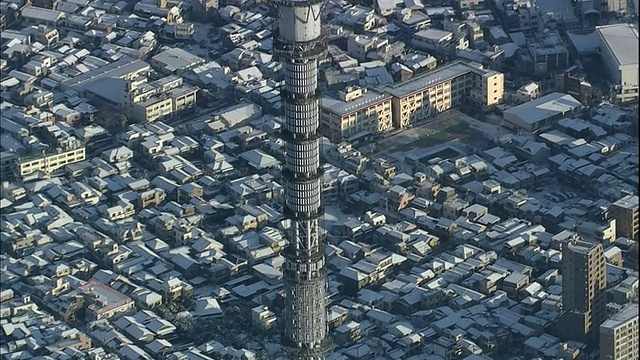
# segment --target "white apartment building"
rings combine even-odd
[[[17,174],[19,177],[23,177],[41,170],[46,173],[51,173],[69,164],[80,162],[85,160],[86,156],[84,145],[79,147],[67,149],[59,149],[57,153],[28,156],[19,159],[17,163]]]
[[[150,83],[144,78],[128,81],[121,103],[121,110],[127,113],[135,120],[142,122],[152,122],[157,120],[171,117],[180,112],[196,106],[198,88],[183,83],[182,77],[171,75]]]
[[[638,346],[639,337],[638,334],[638,318],[639,312],[637,303],[631,303],[608,319],[600,326],[600,360],[634,360],[640,358],[640,352]]]

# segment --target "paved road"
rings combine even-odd
[[[495,139],[503,135],[508,134],[512,134],[512,132],[505,128],[497,125],[486,122],[481,121],[465,114],[457,110],[451,110],[456,112],[456,116],[470,124],[470,127],[483,133],[487,138],[491,139]]]

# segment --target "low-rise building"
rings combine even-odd
[[[446,31],[433,28],[419,31],[412,35],[412,44],[419,49],[439,53],[446,53],[451,51],[451,47],[454,40],[454,35],[451,31]]]
[[[159,71],[168,74],[175,74],[173,73],[181,74],[205,63],[204,59],[179,48],[170,48],[155,55],[151,58],[151,65]]]
[[[169,76],[148,84],[145,78],[133,81],[127,81],[120,108],[126,111],[132,119],[141,122],[151,122],[162,119],[173,117],[187,110],[195,108],[199,88],[184,84],[182,78],[175,76]]]
[[[530,70],[537,74],[546,74],[553,71],[563,70],[569,66],[569,53],[560,36],[557,32],[545,32],[537,41],[531,40],[527,42],[527,47],[531,56],[532,61]]]
[[[392,96],[374,91],[357,87],[348,87],[343,91],[339,93],[339,99],[327,96],[323,96],[321,100],[321,130],[331,141],[337,143],[343,140],[353,141],[390,130],[393,126],[392,117]]]
[[[94,279],[90,279],[86,284],[82,285],[79,289],[85,297],[86,310],[88,318],[94,320],[109,319],[120,313],[125,313],[135,308],[135,303],[131,298],[100,282]]]
[[[65,17],[65,13],[55,10],[38,7],[29,5],[22,8],[21,13],[22,18],[26,20],[28,24],[39,25],[44,25],[52,27],[58,27],[62,21]]]
[[[188,23],[184,22],[186,23],[180,23],[175,25],[174,28],[174,37],[177,39],[190,39],[194,36],[195,32],[195,28],[193,23]]]
[[[548,126],[552,125],[557,121],[561,119],[575,114],[582,109],[582,104],[570,95],[559,93],[552,93],[536,100],[517,106],[511,108],[503,112],[504,120],[518,128],[522,129],[529,132],[534,132]]]
[[[252,324],[256,327],[261,330],[268,330],[275,326],[277,321],[277,318],[274,312],[270,311],[268,307],[264,306],[259,306],[252,309],[251,314]]]
[[[51,154],[33,155],[21,157],[17,160],[17,167],[16,176],[23,177],[36,172],[39,171],[49,174],[61,169],[67,165],[80,162],[85,160],[85,147],[78,144],[77,148],[61,149],[59,152]]]

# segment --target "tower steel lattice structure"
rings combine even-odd
[[[326,53],[326,41],[321,20],[323,0],[274,0],[272,3],[277,14],[277,27],[274,32],[274,50],[281,60],[284,74],[284,85],[280,92],[284,103],[285,122],[281,130],[282,136],[286,143],[285,150],[286,154],[283,176],[285,180],[284,203],[284,216],[292,221],[287,236],[289,244],[283,251],[285,259],[283,270],[285,296],[283,345],[291,359],[317,360],[324,359],[331,349],[331,341],[327,325],[327,288],[324,240],[319,231],[319,223],[323,215],[321,200],[321,183],[319,113],[318,58]]]

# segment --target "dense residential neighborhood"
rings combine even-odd
[[[329,360],[638,359],[638,243],[640,231],[638,196],[638,1],[440,0],[323,1],[327,54],[319,59],[322,206],[321,235],[326,241],[328,323],[333,345]],[[229,359],[285,359],[282,345],[284,251],[291,222],[284,209],[286,146],[283,64],[274,50],[277,23],[269,2],[229,0],[154,1],[52,0],[1,0],[0,5],[1,49],[0,158],[0,359],[161,359],[184,360]]]

